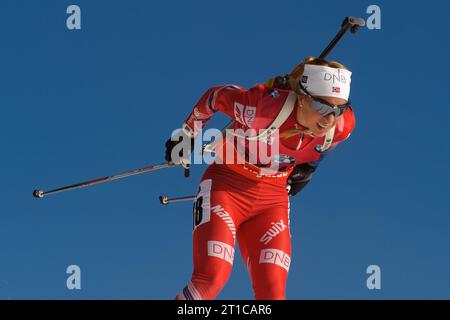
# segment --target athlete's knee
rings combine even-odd
[[[255,300],[284,300],[285,298],[285,283],[283,282],[278,282],[270,281],[261,286],[254,287]]]
[[[207,299],[199,290],[198,285],[191,281],[189,281],[187,285],[179,292],[175,298],[175,300],[202,300]]]
[[[206,297],[203,299],[214,299],[218,295],[225,285],[228,280],[229,275],[229,271],[222,270],[222,272],[207,273],[199,274],[193,274],[192,282],[197,284],[201,289],[201,290]]]
[[[275,290],[268,290],[257,293],[255,293],[255,300],[284,300],[286,299],[284,290],[279,290],[278,288]]]
[[[213,273],[194,273],[191,280],[185,288],[183,288],[177,296],[177,299],[192,300],[212,300],[218,295],[225,285],[227,281],[229,276],[229,272],[217,272]]]

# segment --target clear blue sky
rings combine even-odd
[[[163,144],[174,128],[179,126],[207,87],[231,82],[247,87],[288,71],[307,55],[318,55],[337,30],[342,19],[349,15],[367,17],[366,8],[375,3],[382,9],[382,30],[363,30],[355,36],[347,35],[330,57],[347,65],[353,72],[352,98],[357,119],[355,133],[325,160],[309,186],[291,202],[293,257],[287,290],[288,299],[336,299],[450,298],[450,274],[449,145],[447,131],[450,112],[446,96],[449,71],[448,17],[450,6],[442,1],[413,2],[409,1],[200,1],[41,1],[1,0],[0,5],[0,143],[1,147],[0,220],[0,299],[55,298],[171,299],[185,284],[191,273],[191,203],[162,207],[158,201],[158,194],[187,195],[194,193],[205,166],[194,168],[191,177],[185,180],[181,169],[170,169],[57,195],[38,201],[30,194],[35,187],[50,189],[163,161]],[[249,299],[253,297],[249,276],[237,254],[233,272],[219,299]],[[374,263],[382,267],[382,290],[370,292],[366,287],[366,267]],[[69,32],[66,27],[66,7],[78,3],[82,12],[82,30]],[[73,264],[81,266],[82,290],[69,291],[66,287],[66,266]],[[226,123],[226,117],[217,116],[210,125],[220,127]]]

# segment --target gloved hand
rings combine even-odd
[[[315,166],[309,163],[305,163],[295,166],[295,167],[289,177],[288,176],[289,195],[295,196],[299,192],[308,184],[312,177],[312,173],[316,170],[317,166]]]
[[[168,139],[165,144],[166,149],[165,150],[165,159],[170,162],[177,164],[182,164],[186,168],[188,168],[190,163],[190,157],[192,152],[194,148],[194,138],[192,138],[187,135],[182,131]]]

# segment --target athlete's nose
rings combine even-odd
[[[333,124],[336,118],[334,114],[335,113],[330,113],[332,114],[329,114],[323,117],[326,119],[326,120],[328,124]]]

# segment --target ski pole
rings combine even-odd
[[[166,195],[160,195],[159,198],[161,204],[163,205],[167,205],[170,203],[181,202],[188,201],[192,201],[196,199],[196,197],[195,195],[191,196],[180,197],[174,198],[170,198]]]
[[[363,18],[347,17],[342,21],[341,28],[339,31],[326,47],[321,53],[319,57],[321,59],[325,59],[341,39],[348,30],[353,34],[357,32],[361,27],[365,26],[365,21]],[[269,85],[274,87],[285,88],[288,84],[290,74],[282,76],[278,76],[268,81]]]
[[[166,195],[160,195],[159,198],[161,204],[163,205],[167,205],[171,203],[182,202],[187,201],[191,201],[196,200],[196,196],[194,195],[190,196],[178,197],[170,198]],[[286,190],[288,192],[290,191],[291,187],[290,185],[287,185]]]
[[[154,171],[160,169],[174,167],[179,166],[171,162],[167,162],[161,164],[153,165],[138,169],[133,170],[118,174],[104,177],[84,182],[48,191],[44,191],[40,189],[33,190],[33,196],[37,198],[43,198],[46,196],[58,193],[67,191],[86,187],[90,186],[123,178],[143,173],[148,172]]]
[[[346,17],[342,23],[341,25],[341,29],[322,52],[319,57],[321,59],[325,59],[325,58],[332,50],[340,40],[347,31],[350,30],[352,34],[356,33],[359,29],[365,25],[365,21],[363,18],[347,17]]]

